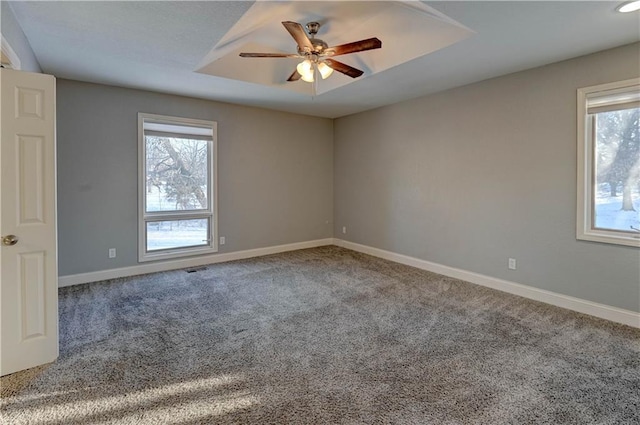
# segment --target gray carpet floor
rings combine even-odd
[[[209,266],[191,273],[181,270],[60,289],[60,358],[53,364],[2,378],[2,424],[227,424],[638,424],[640,420],[640,330],[634,329],[336,247],[325,247]]]

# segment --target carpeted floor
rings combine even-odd
[[[215,265],[191,273],[175,271],[60,289],[60,358],[54,364],[2,378],[2,423],[13,424],[326,424],[638,424],[640,420],[640,330],[604,321],[340,248],[325,247]]]

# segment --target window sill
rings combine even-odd
[[[576,239],[581,240],[604,243],[618,245],[634,247],[640,247],[640,232],[637,237],[636,235],[617,234],[616,232],[596,231],[590,230],[592,231],[587,231],[579,232]]]

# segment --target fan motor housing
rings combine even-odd
[[[313,52],[306,52],[298,47],[298,53],[303,56],[310,53],[316,55],[323,54],[324,50],[328,48],[328,44],[324,41],[315,37],[320,27],[320,23],[315,21],[306,23],[306,27],[307,31],[311,37],[310,36],[309,40],[313,46]]]
[[[324,41],[320,39],[314,38],[310,39],[311,44],[312,43],[313,47],[313,51],[309,53],[314,54],[321,54],[325,51],[324,50],[328,48],[328,44]],[[298,47],[298,52],[302,57],[310,52],[306,52]]]

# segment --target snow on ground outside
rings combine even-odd
[[[638,189],[632,194],[632,198],[635,211],[622,211],[622,193],[615,197],[610,197],[608,192],[604,191],[599,191],[596,196],[595,217],[595,228],[610,229],[626,231],[632,231],[631,226],[640,230],[640,189]]]
[[[147,247],[148,251],[163,249],[180,247],[199,246],[207,245],[206,239],[209,239],[207,221],[206,219],[196,219],[194,220],[188,220],[157,222],[151,222],[147,224]],[[152,185],[151,191],[147,193],[147,209],[150,211],[171,211],[175,209],[175,202],[166,199],[162,190]]]
[[[207,245],[208,233],[206,219],[194,220],[178,222],[177,221],[157,223],[148,223],[147,230],[147,250],[154,250],[170,248]]]
[[[202,219],[176,222],[149,223],[147,230],[148,249],[153,250],[201,245],[205,245],[208,238],[207,220]],[[635,211],[621,211],[622,201],[622,195],[611,197],[607,191],[599,191],[596,196],[595,221],[596,228],[611,229],[629,231],[632,225],[635,229],[640,229],[640,189],[637,189],[632,195]],[[170,210],[176,205],[172,201],[168,201],[157,187],[153,187],[151,192],[147,194],[147,205],[150,210]]]

